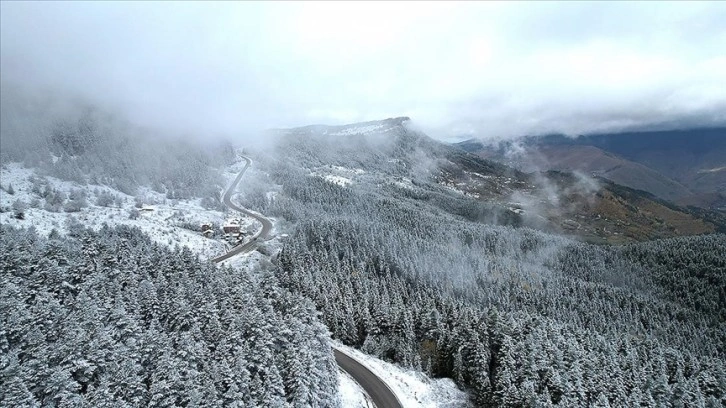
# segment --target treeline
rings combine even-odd
[[[141,231],[126,227],[103,227],[97,232],[77,226],[69,237],[44,239],[31,229],[19,230],[0,225],[0,407],[37,406],[338,406],[337,373],[326,329],[318,322],[313,305],[307,300],[280,287],[272,275],[263,271],[254,276],[228,268],[220,268],[196,258],[187,250],[170,250],[154,244]]]

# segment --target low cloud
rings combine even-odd
[[[339,124],[407,115],[432,136],[442,138],[473,136],[495,139],[554,132],[573,134],[644,128],[725,125],[726,117],[726,5],[719,2],[691,3],[398,3],[95,3],[3,2],[0,6],[0,74],[3,86],[13,84],[72,95],[122,113],[139,124],[162,127],[183,133],[248,133],[267,128],[297,126],[315,123]]]

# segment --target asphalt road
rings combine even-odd
[[[334,348],[334,353],[337,365],[351,375],[355,380],[366,392],[377,408],[402,408],[402,405],[390,388],[378,377],[367,368],[351,357],[339,350]]]
[[[377,408],[403,408],[395,395],[385,383],[367,368],[356,360],[339,350],[334,348],[335,360],[339,367],[347,372],[366,392]],[[223,196],[223,203],[230,208],[254,218],[262,224],[262,229],[247,242],[233,248],[227,253],[211,260],[216,263],[223,261],[239,254],[248,252],[255,248],[259,241],[267,239],[272,228],[272,224],[270,220],[261,215],[238,206],[234,204],[231,200],[243,175],[253,162],[249,157],[241,156],[247,163]]]
[[[231,200],[243,175],[250,166],[253,161],[249,158],[242,155],[242,159],[247,163],[225,193],[222,200],[226,206],[234,210],[247,215],[259,221],[262,225],[262,229],[247,242],[233,248],[227,253],[211,260],[216,263],[223,261],[239,254],[248,252],[252,250],[257,246],[258,242],[267,239],[272,228],[272,224],[270,220],[261,215],[238,206],[234,204]]]

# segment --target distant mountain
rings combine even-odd
[[[480,145],[472,151],[484,158],[497,161],[520,169],[527,172],[552,170],[569,172],[578,171],[592,176],[601,177],[632,188],[646,191],[668,200],[675,200],[692,194],[689,189],[672,179],[648,167],[593,146],[567,145],[526,146],[522,151],[515,155],[485,148],[487,146]],[[476,146],[472,141],[466,145],[472,148]]]
[[[586,241],[615,243],[708,233],[726,229],[726,220],[722,214],[713,211],[688,209],[671,203],[642,190],[643,184],[635,184],[630,188],[616,184],[598,173],[589,171],[574,175],[566,165],[554,171],[537,171],[510,160],[489,160],[454,146],[434,140],[409,126],[409,118],[396,118],[341,126],[316,125],[293,129],[274,131],[280,136],[281,156],[308,169],[310,173],[341,185],[360,184],[396,195],[402,194],[433,205],[444,211],[474,222],[531,227],[545,231],[576,236]],[[689,190],[674,181],[643,165],[623,159],[594,147],[574,146],[573,150],[592,150],[591,155],[604,158],[601,168],[615,168],[621,164],[621,179],[633,172],[650,176],[650,185],[658,185],[662,191],[672,191],[672,195],[689,194]],[[481,154],[488,152],[477,143],[469,142],[462,146]],[[503,158],[507,154],[500,152],[493,158]],[[616,169],[605,174],[619,174]]]
[[[394,132],[410,121],[410,117],[397,117],[382,120],[363,122],[351,124],[332,126],[319,124],[289,129],[275,129],[272,133],[303,135],[305,134],[316,135],[345,136],[350,135],[365,135],[384,134],[390,132]]]
[[[490,145],[474,140],[469,140],[457,144],[458,148],[528,171],[543,170],[578,171],[604,178],[631,188],[647,191],[661,198],[685,205],[714,209],[726,207],[726,128],[580,136],[576,138],[554,135],[538,137],[527,137],[516,141]]]

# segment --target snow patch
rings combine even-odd
[[[333,131],[326,131],[325,134],[336,136],[343,136],[359,134],[365,134],[374,132],[380,130],[386,126],[382,124],[372,124],[374,125],[360,126],[353,126],[347,127]]]
[[[325,175],[323,178],[327,181],[344,187],[352,183],[352,180],[348,178],[339,176],[331,175]]]
[[[394,177],[388,180],[387,181],[387,182],[400,188],[411,190],[416,190],[416,188],[413,184],[413,183],[412,179],[405,177]]]
[[[720,167],[713,168],[707,169],[702,169],[697,172],[699,173],[714,173],[724,171],[726,171],[726,166],[724,166]]]
[[[330,168],[331,169],[339,173],[357,175],[361,175],[365,173],[366,172],[362,169],[356,168],[350,168],[339,166],[331,165]]]
[[[371,408],[373,405],[366,393],[352,377],[343,370],[339,370],[339,394],[342,407],[349,408]]]
[[[353,183],[356,176],[359,176],[365,174],[364,170],[355,168],[353,169],[340,166],[328,165],[315,168],[311,171],[310,175],[322,178],[329,182],[345,187]]]

